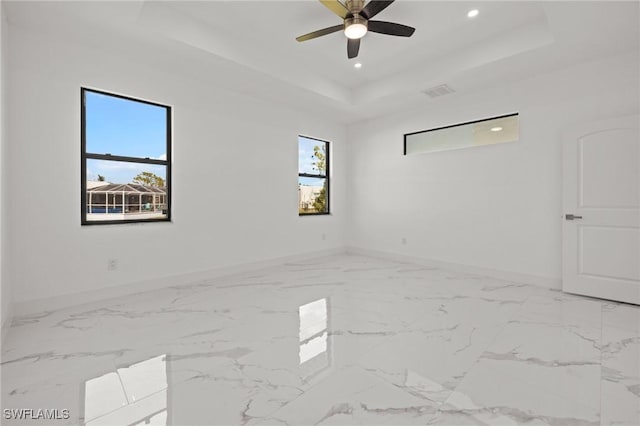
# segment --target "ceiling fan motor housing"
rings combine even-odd
[[[359,13],[364,7],[365,0],[347,0],[346,2],[346,6],[349,11],[354,17],[358,15]]]
[[[344,23],[345,29],[350,26],[356,24],[365,25],[363,26],[368,27],[368,21],[364,18],[359,15],[356,14],[352,17],[344,19]]]

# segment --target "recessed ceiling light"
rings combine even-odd
[[[470,18],[476,17],[479,13],[479,10],[477,9],[473,9],[468,12],[467,16]]]
[[[493,132],[498,132],[503,130],[503,128],[498,126],[499,127],[494,127],[490,129]]]
[[[362,64],[360,63],[355,63],[354,66],[356,68],[361,68],[362,66]]]

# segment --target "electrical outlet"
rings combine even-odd
[[[401,240],[402,245],[406,245],[407,244],[407,240],[406,237],[402,237]]]
[[[108,259],[107,264],[107,270],[109,271],[113,271],[117,270],[118,266],[118,262],[117,259]]]
[[[324,233],[323,232],[321,237],[323,241],[326,240],[326,234]]]

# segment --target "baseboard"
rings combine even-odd
[[[236,274],[250,272],[291,262],[306,260],[319,257],[345,253],[374,257],[401,262],[417,264],[484,276],[507,281],[523,283],[551,289],[561,289],[561,280],[507,271],[503,271],[443,261],[355,247],[340,247],[326,250],[309,252],[288,256],[274,258],[262,261],[246,263],[169,276],[158,279],[139,281],[91,291],[69,294],[48,298],[18,302],[14,304],[11,314],[2,325],[2,339],[11,325],[11,317],[28,315],[48,311],[53,311],[69,307],[166,288],[172,286],[193,283],[209,279],[217,279]]]
[[[349,246],[345,249],[347,253],[381,258],[388,260],[417,264],[432,267],[484,276],[502,280],[532,285],[545,288],[561,290],[561,280],[559,279],[537,276],[509,271],[505,271],[460,264],[438,260],[380,251]]]
[[[13,308],[13,315],[16,317],[48,311],[53,311],[79,305],[161,289],[177,285],[184,285],[210,279],[217,279],[237,274],[255,271],[292,262],[306,260],[319,257],[345,253],[345,247],[316,251],[281,257],[273,258],[267,260],[233,265],[169,276],[157,279],[133,282],[102,289],[63,295],[47,298],[16,302]],[[5,331],[3,327],[3,336]]]

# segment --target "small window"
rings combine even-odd
[[[81,88],[81,194],[82,224],[105,224],[159,221],[169,221],[171,216],[170,204],[171,200],[171,107],[99,91]]]
[[[299,164],[298,195],[299,215],[312,215],[329,214],[329,146],[329,142],[302,136],[299,136],[298,140],[299,146]]]
[[[517,141],[519,136],[519,117],[518,113],[478,120],[406,134],[404,136],[404,154],[409,155],[436,152],[512,142]]]

